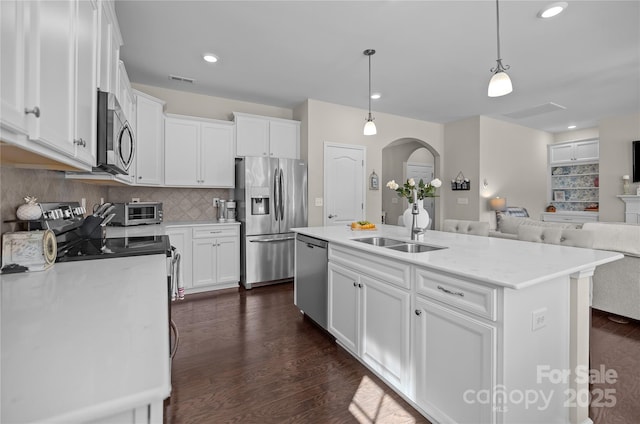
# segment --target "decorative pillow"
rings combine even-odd
[[[502,215],[502,217],[498,220],[497,225],[497,230],[503,233],[513,234],[517,234],[519,225],[520,226],[526,221],[532,221],[528,218],[514,217],[506,215]]]
[[[560,244],[562,232],[562,228],[546,228],[538,226],[528,226],[522,225],[517,229],[518,239],[524,241],[552,244]]]

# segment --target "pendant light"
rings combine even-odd
[[[368,49],[363,52],[364,55],[368,56],[369,62],[369,111],[368,116],[365,123],[363,133],[365,135],[373,135],[377,134],[377,130],[371,112],[371,57],[376,51],[372,49]]]
[[[497,34],[497,66],[489,70],[494,74],[491,79],[488,88],[488,97],[499,97],[511,93],[513,89],[511,81],[506,72],[510,67],[509,65],[503,66],[500,51],[500,34],[499,11],[499,0],[496,0],[496,12]]]

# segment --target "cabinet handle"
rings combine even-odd
[[[355,282],[353,282],[353,286],[356,287],[357,287],[357,283]]]
[[[80,138],[81,139],[74,139],[73,143],[79,146],[86,147],[86,141],[84,139]]]
[[[223,232],[221,231],[210,231],[210,234],[217,234]]]
[[[337,217],[338,217],[337,215],[329,214],[328,217],[330,219]]]
[[[363,286],[360,282],[358,285],[359,288],[362,288]]]
[[[138,179],[142,179],[142,176],[138,176]]]
[[[438,284],[437,288],[442,291],[448,294],[455,295],[462,297],[464,297],[464,293],[462,292],[457,292],[451,291],[439,285]]]
[[[417,309],[416,308],[415,313],[418,317],[419,316],[422,314],[422,311]]]
[[[30,109],[24,108],[25,114],[34,114],[36,118],[39,118],[40,116],[40,110],[38,106],[33,107],[35,108]]]

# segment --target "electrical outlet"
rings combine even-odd
[[[393,197],[391,201],[393,205],[394,204],[398,204],[398,199],[397,197]]]
[[[535,331],[546,326],[546,318],[547,308],[542,308],[532,312],[532,331]]]
[[[457,204],[460,204],[465,205],[469,203],[469,199],[466,197],[460,197],[462,198],[457,198]]]
[[[315,205],[316,207],[320,207],[323,206],[323,198],[315,198]]]
[[[213,205],[214,207],[218,207],[219,205],[219,198],[213,198]]]

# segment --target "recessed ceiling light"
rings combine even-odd
[[[570,129],[574,129],[578,127],[575,125],[571,125],[566,128]]]
[[[381,94],[379,93],[372,93],[371,95],[371,99],[372,99],[376,100],[381,98]]]
[[[546,6],[538,12],[538,17],[545,19],[553,17],[559,14],[565,10],[568,6],[568,2],[556,2]]]
[[[219,58],[212,54],[205,54],[203,57],[203,58],[206,62],[213,63],[217,62]]]

